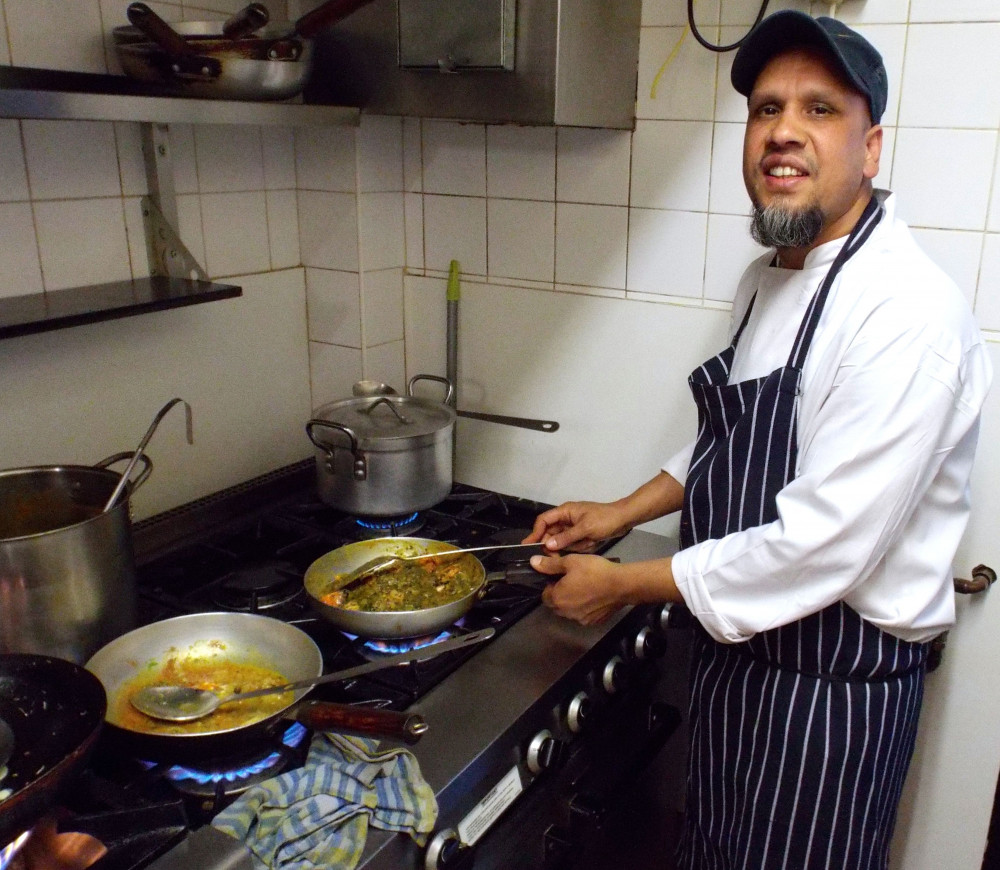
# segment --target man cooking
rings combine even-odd
[[[734,300],[731,345],[696,369],[688,379],[700,417],[697,438],[635,492],[613,503],[570,502],[540,514],[527,541],[543,541],[552,554],[531,558],[537,571],[562,577],[545,591],[544,602],[557,613],[585,624],[602,621],[624,605],[665,601],[685,603],[697,620],[690,686],[690,750],[686,822],[678,857],[684,870],[747,868],[870,870],[885,868],[896,811],[915,737],[929,643],[955,620],[950,566],[968,518],[970,473],[991,364],[960,290],[921,252],[896,212],[896,197],[871,185],[879,166],[888,81],[880,55],[862,36],[835,20],[785,10],[768,17],[748,36],[734,59],[731,83],[749,99],[742,172],[753,207],[751,235],[771,251],[747,267]],[[680,552],[662,560],[619,565],[585,552],[601,540],[680,509]]]

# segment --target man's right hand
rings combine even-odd
[[[531,533],[524,539],[523,543],[543,542],[545,548],[550,551],[592,552],[605,540],[627,532],[630,527],[625,520],[621,508],[614,504],[591,502],[566,502],[539,515],[536,519]]]

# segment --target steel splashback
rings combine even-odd
[[[516,6],[509,0],[436,0],[431,8],[417,0],[377,0],[317,38],[315,69],[305,94],[308,101],[360,105],[363,112],[434,118],[627,129],[634,129],[641,0],[517,0]],[[438,21],[429,13],[436,6]]]

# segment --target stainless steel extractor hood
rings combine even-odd
[[[363,112],[492,122],[630,129],[634,127],[641,0],[375,0],[316,39],[316,67],[306,91],[306,100],[361,106]]]

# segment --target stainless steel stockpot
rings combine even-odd
[[[133,456],[131,452],[112,455],[95,466],[62,465],[23,468],[0,471],[0,653],[29,653],[51,656],[82,664],[93,652],[112,639],[135,627],[136,579],[128,497],[147,478],[153,467],[147,456],[142,456],[143,469],[108,512],[102,509],[119,482],[121,475],[105,467]]]
[[[354,514],[383,517],[401,515],[428,508],[441,501],[450,492],[453,480],[453,446],[456,411],[447,404],[453,392],[452,385],[445,379],[430,374],[411,377],[407,396],[391,395],[346,398],[320,407],[306,426],[306,432],[316,448],[317,486],[320,499],[333,507]],[[447,384],[447,394],[443,403],[412,395],[412,385],[421,378]]]

